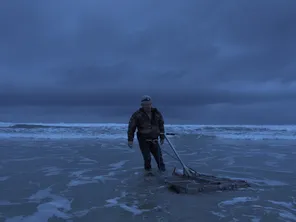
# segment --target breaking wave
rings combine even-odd
[[[12,128],[22,128],[27,129],[42,128],[49,128],[53,127],[60,128],[65,128],[67,127],[59,126],[55,126],[43,125],[35,124],[37,125],[33,124],[16,124],[9,127]]]
[[[126,139],[127,124],[118,124],[114,123],[98,124],[76,123],[56,123],[52,124],[38,123],[6,123],[0,122],[0,138],[22,137],[43,138],[122,138]],[[166,127],[166,131],[172,135],[181,135],[188,134],[206,138],[242,139],[247,140],[296,140],[296,125],[168,125]]]

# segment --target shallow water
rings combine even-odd
[[[171,139],[179,151],[181,156],[188,165],[199,172],[222,176],[245,179],[252,183],[252,187],[246,190],[193,195],[181,195],[169,192],[163,183],[156,178],[148,181],[143,177],[142,166],[142,158],[137,146],[131,151],[122,139],[66,139],[62,140],[28,139],[0,139],[0,221],[14,222],[23,221],[68,221],[89,222],[101,220],[106,221],[178,221],[182,222],[201,221],[296,221],[296,169],[295,164],[296,156],[294,144],[290,141],[269,140],[264,141],[231,140],[215,138],[200,138],[196,136],[188,135],[175,137]],[[179,164],[167,155],[164,156],[169,171]],[[164,150],[170,151],[169,145],[164,145]]]

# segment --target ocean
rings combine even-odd
[[[283,125],[279,126],[229,125],[166,125],[166,132],[172,134],[169,138],[179,152],[185,163],[198,172],[220,176],[247,180],[251,184],[250,188],[239,190],[191,195],[171,193],[165,185],[156,179],[147,181],[143,175],[143,162],[136,140],[133,149],[128,148],[126,142],[127,124],[69,124],[61,123],[55,124],[33,123],[0,123],[0,221],[7,222],[52,222],[67,221],[82,222],[105,221],[167,221],[171,222],[222,221],[296,221],[296,126]],[[180,164],[171,157],[172,153],[167,143],[162,146],[168,174],[176,167],[180,168]]]

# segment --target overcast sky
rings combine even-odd
[[[155,104],[163,113],[168,123],[267,124],[296,124],[296,0],[227,0],[223,1],[211,0],[141,0],[87,0],[83,1],[69,0],[42,1],[38,0],[1,0],[0,8],[0,121],[61,121],[84,122],[101,121],[115,122],[126,121],[139,105],[141,96],[145,94],[151,95]]]

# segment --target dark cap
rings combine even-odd
[[[152,104],[152,100],[150,96],[146,95],[144,95],[141,100],[141,104]]]

